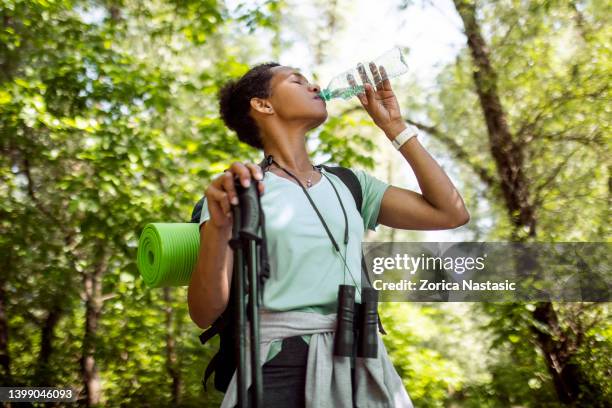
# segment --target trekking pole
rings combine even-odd
[[[233,218],[232,237],[229,243],[234,251],[233,279],[232,290],[235,290],[234,295],[237,317],[235,323],[237,336],[236,340],[237,368],[237,399],[239,408],[251,408],[248,401],[253,401],[253,408],[263,408],[263,395],[262,376],[260,363],[259,322],[260,290],[258,283],[259,279],[258,263],[258,246],[262,240],[257,228],[261,225],[260,214],[260,205],[256,180],[252,178],[249,187],[244,187],[235,179],[235,187],[239,201],[238,206],[232,206]],[[252,386],[249,393],[247,389],[246,354],[245,350],[247,338],[246,317],[248,308],[248,315],[250,334],[250,354]],[[249,301],[245,309],[245,297],[248,293]]]

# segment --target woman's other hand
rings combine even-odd
[[[263,174],[261,167],[252,163],[248,163],[234,162],[224,173],[214,179],[206,190],[205,195],[207,199],[210,216],[210,220],[215,227],[223,229],[232,227],[232,216],[231,205],[238,205],[238,197],[234,185],[234,179],[240,179],[241,184],[246,188],[249,184],[252,177],[256,179],[258,184],[258,190],[260,195],[264,193]]]

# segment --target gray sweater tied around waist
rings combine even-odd
[[[355,390],[353,391],[351,381],[351,357],[333,356],[334,335],[336,328],[336,313],[324,315],[318,313],[294,311],[280,312],[267,311],[262,309],[260,313],[260,361],[265,361],[272,341],[300,335],[311,335],[308,354],[306,380],[306,408],[413,408],[413,404],[398,374],[389,358],[380,334],[377,331],[378,345],[378,358],[365,358],[355,357]],[[237,374],[235,370],[220,408],[234,408],[237,403]],[[250,365],[250,341],[247,335],[246,344],[247,387],[251,386]]]

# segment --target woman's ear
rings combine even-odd
[[[260,98],[251,98],[250,103],[251,107],[255,110],[262,113],[267,114],[273,113],[274,111],[273,107],[272,106],[269,102],[268,100]]]

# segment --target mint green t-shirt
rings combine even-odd
[[[264,286],[263,309],[278,311],[298,311],[328,314],[337,312],[338,286],[342,284],[354,285],[357,289],[354,302],[361,303],[361,245],[366,228],[375,231],[382,198],[389,185],[360,169],[351,168],[360,182],[363,198],[361,216],[355,205],[355,201],[348,187],[335,175],[322,168],[322,178],[307,190],[340,248],[341,257],[335,250],[320,220],[301,187],[294,181],[279,176],[271,172],[266,172],[263,179],[264,193],[261,197],[261,203],[264,214],[270,275]],[[348,245],[344,245],[344,233],[345,225],[343,212],[330,180],[336,188],[347,214],[349,236]],[[275,357],[281,350],[282,340],[272,341],[266,362]],[[202,209],[200,225],[210,218],[206,199]],[[303,339],[309,344],[310,335],[303,335]]]

